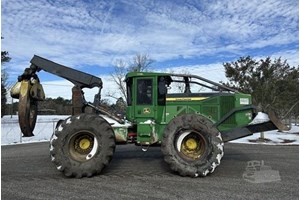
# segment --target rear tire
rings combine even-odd
[[[55,132],[51,138],[50,143],[50,152],[51,160],[56,166],[56,168],[68,177],[74,177],[78,178],[85,177],[90,177],[94,175],[100,174],[104,167],[108,165],[112,158],[115,148],[115,137],[113,129],[108,122],[98,115],[92,114],[80,114],[66,119],[61,123],[57,125]]]
[[[170,166],[172,170],[178,172],[182,176],[188,176],[192,177],[205,176],[210,173],[212,173],[219,164],[224,154],[223,149],[223,144],[220,132],[214,127],[212,122],[206,118],[202,116],[194,114],[188,114],[179,116],[170,121],[170,123],[166,126],[162,142],[162,151],[165,160]]]

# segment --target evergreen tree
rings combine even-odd
[[[5,68],[2,67],[1,70],[1,117],[3,117],[5,113],[6,107],[7,97],[6,99],[7,91],[6,87],[7,85],[7,80],[8,76],[6,72]],[[1,51],[1,62],[2,66],[4,64],[2,63],[9,62],[11,58],[9,57],[9,53],[6,51]],[[0,38],[3,39],[3,37]]]
[[[286,60],[282,61],[281,58],[271,60],[270,57],[256,61],[249,56],[247,57],[242,57],[238,60],[234,62],[224,64],[226,76],[229,81],[227,85],[235,88],[242,92],[251,94],[255,105],[261,105],[265,109],[272,109],[282,116],[287,114],[287,112],[292,112],[298,117],[298,112],[297,107],[299,100],[299,67],[290,67]]]
[[[115,109],[118,114],[125,115],[126,113],[126,103],[122,97],[118,98],[120,99],[117,99],[115,107]]]

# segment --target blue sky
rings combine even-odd
[[[185,71],[203,76],[217,81],[225,79],[222,63],[236,60],[240,57],[249,55],[257,59],[269,56],[276,58],[281,57],[287,60],[290,65],[297,66],[299,58],[299,4],[297,0],[226,0],[166,0],[162,1],[144,0],[91,0],[87,1],[47,0],[2,0],[1,21],[1,32],[3,37],[1,49],[9,52],[12,60],[3,66],[9,73],[9,81],[14,82],[19,74],[27,67],[32,56],[36,54],[65,65],[99,76],[108,82],[111,81],[109,75],[117,59],[129,61],[138,53],[147,54],[155,60],[152,69],[166,71],[171,70],[177,72]],[[45,73],[41,73],[41,80],[50,85],[54,83],[64,85],[63,80]],[[115,89],[109,82],[108,89]],[[49,96],[64,96],[57,93]],[[53,85],[51,91],[56,90]]]

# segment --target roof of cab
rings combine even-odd
[[[158,76],[166,76],[170,75],[169,73],[165,73],[153,72],[130,72],[126,75],[126,79],[132,77],[147,77],[151,76],[149,77]]]

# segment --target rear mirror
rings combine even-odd
[[[165,95],[167,93],[167,89],[164,77],[160,77],[158,87],[159,95]]]

